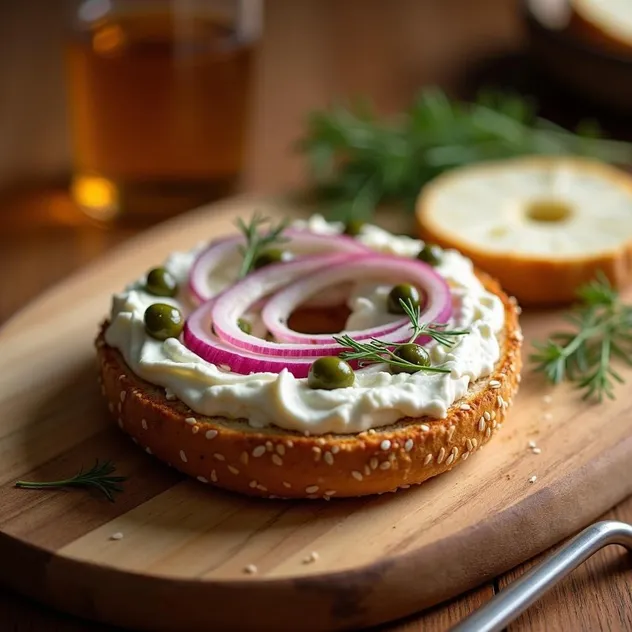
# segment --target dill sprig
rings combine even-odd
[[[272,219],[255,212],[248,225],[239,217],[236,222],[237,226],[244,236],[247,243],[239,249],[244,257],[239,271],[238,278],[243,278],[251,271],[255,261],[260,254],[267,248],[274,244],[281,243],[288,240],[281,235],[288,225],[289,219],[285,218],[276,224],[273,223]]]
[[[116,469],[114,464],[110,461],[101,462],[97,459],[94,466],[90,469],[86,471],[82,467],[77,474],[69,478],[55,481],[33,482],[35,481],[17,481],[14,487],[28,489],[42,489],[53,488],[74,487],[95,488],[104,495],[112,502],[114,501],[114,493],[123,491],[121,484],[128,479],[124,476],[112,475]]]
[[[412,209],[421,187],[445,170],[482,161],[496,160],[525,155],[579,155],[625,165],[632,160],[632,143],[603,139],[596,123],[585,120],[572,132],[536,115],[537,109],[533,101],[517,94],[482,91],[473,103],[452,100],[439,89],[429,88],[422,91],[407,110],[394,118],[380,118],[367,101],[347,107],[340,105],[311,114],[299,148],[306,156],[320,201],[329,208],[329,217],[368,220],[379,203],[386,202],[402,203]]]
[[[357,341],[347,334],[335,336],[333,340],[350,351],[342,351],[339,355],[340,359],[357,361],[360,367],[375,363],[385,363],[392,367],[396,367],[409,372],[424,371],[438,373],[450,373],[449,369],[439,366],[431,366],[429,353],[426,348],[420,345],[419,349],[428,361],[428,366],[415,364],[404,359],[394,353],[397,349],[414,342],[421,337],[428,337],[444,347],[451,347],[455,345],[458,337],[470,333],[465,330],[447,330],[445,324],[427,323],[421,323],[421,314],[419,306],[415,307],[410,299],[406,301],[399,299],[400,304],[410,321],[412,332],[408,341],[404,343],[391,343],[372,338],[369,342]]]
[[[623,382],[621,375],[613,368],[612,363],[615,357],[632,366],[632,306],[623,304],[617,291],[612,287],[604,274],[600,273],[596,279],[579,288],[577,294],[580,301],[565,319],[571,326],[568,331],[555,332],[546,341],[533,343],[536,350],[530,357],[536,371],[544,373],[548,380],[554,384],[567,380],[573,382],[579,389],[583,389],[583,399],[600,402],[606,397],[614,400],[614,382]]]

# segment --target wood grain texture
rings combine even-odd
[[[121,246],[116,253],[51,290],[5,325],[0,335],[0,402],[6,414],[0,427],[0,506],[8,508],[0,520],[0,553],[6,561],[0,576],[20,590],[75,613],[149,629],[201,628],[214,622],[223,629],[293,627],[306,610],[313,613],[302,629],[372,624],[409,613],[473,587],[541,551],[594,518],[632,491],[628,461],[632,448],[630,401],[623,397],[603,408],[581,406],[575,395],[559,387],[544,416],[543,385],[536,377],[526,378],[507,424],[497,439],[455,471],[407,492],[361,500],[304,503],[255,501],[215,491],[180,478],[133,446],[110,426],[91,380],[94,328],[107,308],[110,292],[161,259],[168,250],[197,243],[202,235],[215,235],[228,230],[235,213],[248,214],[255,206],[279,213],[277,206],[243,197],[174,221]],[[15,478],[65,473],[97,455],[116,458],[132,477],[128,492],[113,506],[83,493],[23,491],[10,486]],[[523,316],[525,334],[541,336],[558,323],[556,314]],[[319,551],[319,562],[307,566],[301,562],[311,550]],[[259,574],[246,578],[242,569],[249,563],[258,564]],[[528,440],[536,440],[543,453],[535,456],[526,448]],[[37,363],[25,365],[22,358],[37,354]],[[118,530],[125,539],[114,542],[107,538]],[[619,422],[604,425],[604,414]],[[532,474],[539,476],[535,484],[527,483]]]

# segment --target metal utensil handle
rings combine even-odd
[[[500,631],[516,618],[551,588],[600,549],[611,544],[619,544],[632,551],[632,526],[619,521],[602,521],[589,526],[543,562],[504,589],[486,604],[452,628],[451,632],[493,632]]]

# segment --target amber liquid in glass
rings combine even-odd
[[[114,217],[152,219],[174,214],[230,193],[242,168],[246,130],[252,47],[239,42],[234,32],[212,17],[187,15],[184,19],[169,13],[116,14],[103,20],[84,33],[76,35],[68,44],[67,53],[74,160],[73,195],[77,203],[91,216],[105,221]]]

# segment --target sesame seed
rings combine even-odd
[[[437,458],[437,463],[441,464],[443,461],[445,457],[445,449],[442,447],[439,452]]]
[[[266,441],[265,443],[265,447],[267,451],[271,452],[273,449],[273,445],[271,441]]]
[[[532,453],[536,455],[537,455],[541,454],[542,450],[539,448],[536,447],[532,449]]]
[[[287,441],[286,442],[286,446],[289,448],[293,448],[294,446],[294,445],[293,441],[289,440]]]
[[[271,458],[273,463],[278,466],[282,466],[283,465],[283,461],[280,456],[276,455],[278,454],[273,454]]]
[[[390,449],[391,445],[391,441],[389,440],[383,440],[380,445],[380,448],[384,451],[386,451]]]
[[[222,372],[226,373],[230,373],[231,372],[231,368],[229,365],[225,364],[216,365],[218,366],[216,367]]]
[[[110,540],[112,540],[117,541],[123,539],[124,536],[122,532],[115,532],[110,536]]]
[[[327,443],[326,442],[325,439],[321,438],[320,438],[316,441],[318,445],[323,446]]]
[[[218,478],[215,470],[212,470],[211,473],[211,481],[213,482],[217,482]]]
[[[219,453],[214,453],[214,455],[213,455],[215,459],[221,462],[225,461],[225,458],[223,454]]]
[[[119,413],[122,413],[122,404],[120,401],[117,406],[117,409]]]
[[[491,435],[491,428],[489,427],[488,426],[485,432],[485,435],[487,439],[489,439]]]
[[[517,383],[521,383],[522,379],[522,376],[523,375],[519,374],[515,376],[517,377],[515,378]]]
[[[239,470],[235,467],[231,465],[229,465],[228,468],[229,472],[233,474],[234,475],[239,475]]]
[[[471,440],[472,439],[467,439],[466,444],[467,450],[470,451],[473,449],[473,444]]]
[[[122,390],[120,393],[120,401],[123,402],[125,401],[126,393],[126,391]]]
[[[326,452],[324,455],[324,459],[327,464],[329,465],[333,465],[334,461],[334,458],[331,452]]]
[[[367,431],[367,434],[372,435],[376,433],[375,429],[372,428]]]
[[[288,488],[288,489],[292,487],[292,486],[289,482],[285,481],[282,482],[284,483],[281,483],[285,486],[284,487]]]
[[[389,461],[385,461],[381,463],[379,467],[383,470],[387,470],[391,468],[391,462]]]
[[[528,442],[528,447],[531,448],[535,448],[536,446],[536,445],[535,441],[532,440]]]
[[[306,486],[305,491],[306,493],[311,494],[315,493],[319,490],[319,486],[317,485],[312,485],[307,487]]]
[[[118,379],[120,380],[118,381],[121,381],[125,379],[125,375],[124,374],[120,374],[122,375],[119,375]],[[101,379],[100,375],[98,379],[101,380]]]
[[[244,573],[249,574],[256,574],[258,571],[257,566],[253,564],[248,564],[244,569]]]
[[[547,405],[551,404],[552,402],[552,396],[550,395],[545,395],[542,399],[543,403]]]
[[[544,421],[549,421],[553,418],[552,414],[547,412],[547,413],[542,414],[541,419]]]
[[[196,425],[192,427],[192,434],[196,434],[198,433],[200,429],[198,425]]]
[[[340,448],[338,445],[333,445],[331,449],[331,453],[335,455],[336,454],[339,452]]]
[[[371,470],[369,466],[367,465],[365,465],[364,468],[364,474],[365,476],[369,476],[371,474]]]
[[[194,425],[197,423],[196,419],[192,417],[188,417],[184,419],[187,424]]]
[[[261,457],[266,451],[266,449],[264,445],[260,445],[256,447],[255,447],[252,452],[252,456],[256,458]]]
[[[112,402],[109,402],[108,404],[108,408],[111,414],[112,413],[114,412],[114,406]]]
[[[218,431],[214,429],[210,429],[212,430],[208,430],[205,434],[206,439],[211,440],[218,436]]]
[[[197,479],[199,482],[204,483],[208,483],[208,481],[205,477],[201,476],[198,476]]]
[[[428,465],[432,462],[433,458],[434,458],[432,454],[427,454],[424,460],[424,465]]]
[[[496,420],[492,420],[491,425],[492,428],[496,428],[497,427],[497,423]]]
[[[121,417],[119,417],[117,421],[118,425],[122,430],[123,427],[123,421]]]
[[[147,454],[151,455],[153,454],[151,449],[150,447],[146,447],[145,450]]]
[[[468,451],[467,451],[463,453],[461,458],[463,459],[461,460],[467,460],[467,459],[469,456],[470,452]]]
[[[485,411],[483,415],[483,416],[486,421],[490,421],[491,420],[491,416],[489,412],[487,411]]]
[[[276,450],[279,455],[281,456],[285,455],[285,446],[282,444],[277,444],[276,446]]]
[[[501,383],[497,380],[490,380],[489,384],[490,388],[495,389],[499,388],[501,387]]]
[[[356,480],[361,481],[363,480],[363,476],[361,472],[355,470],[351,472],[351,474]]]
[[[182,461],[186,463],[188,460],[186,455],[184,451],[182,450],[180,450],[179,454]]]
[[[457,458],[459,453],[459,449],[456,446],[452,448],[451,453],[454,457],[455,458]]]
[[[537,478],[537,477],[535,474],[528,479],[528,481],[531,485],[532,484],[536,482]]]
[[[456,429],[457,428],[453,425],[449,427],[448,432],[448,441],[451,441],[453,436]]]
[[[133,443],[138,444],[138,440],[134,437],[132,437],[132,439]]]
[[[446,460],[446,465],[448,466],[452,464],[455,458],[453,454],[450,454]]]
[[[486,426],[486,422],[484,418],[484,417],[479,418],[478,429],[481,433],[482,432],[485,430]]]
[[[316,462],[320,461],[322,454],[322,452],[320,448],[316,446],[312,447],[312,451],[314,455],[314,459]]]
[[[336,494],[337,493],[336,490],[328,490],[324,492],[325,496],[332,496]]]
[[[312,551],[307,557],[303,559],[303,564],[309,564],[314,562],[318,560],[319,556],[317,552],[316,551]]]
[[[244,464],[245,465],[247,465],[249,460],[249,456],[247,452],[245,452],[245,451],[241,453],[240,458],[240,462]]]
[[[490,416],[492,420],[496,419],[496,412],[494,411],[492,411]]]
[[[430,427],[426,424],[421,424],[420,429],[422,430],[420,431],[426,432],[430,430]]]
[[[477,439],[472,437],[471,442],[474,449],[477,447],[478,443]]]
[[[414,444],[413,440],[409,438],[405,443],[404,446],[404,448],[406,452],[410,452],[413,448]]]
[[[471,409],[470,405],[466,403],[464,403],[460,405],[460,409],[466,411]]]
[[[502,396],[498,395],[496,400],[497,402],[498,407],[502,407],[504,403]]]
[[[256,489],[260,490],[261,491],[267,492],[268,490],[265,486],[261,484],[257,484]]]
[[[257,482],[256,480],[253,480],[249,482],[249,487],[254,489],[255,488],[256,488],[258,483]]]

